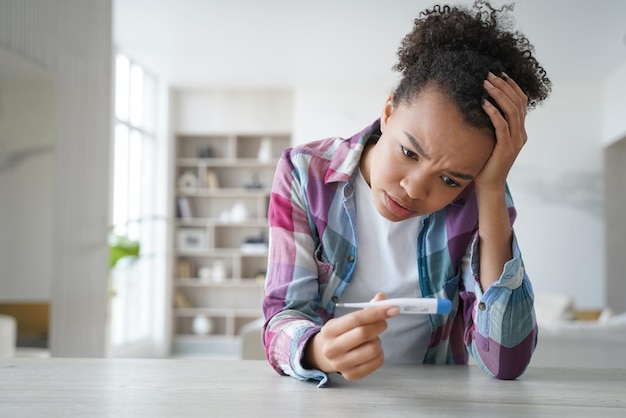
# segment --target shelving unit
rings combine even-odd
[[[176,148],[174,185],[177,217],[174,230],[174,241],[172,334],[173,356],[198,355],[209,357],[232,357],[238,353],[238,332],[244,325],[260,317],[267,260],[267,213],[271,183],[280,152],[290,145],[290,134],[285,132],[262,132],[258,133],[200,134],[175,134]],[[194,321],[201,321],[203,330],[194,327]]]

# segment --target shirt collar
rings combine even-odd
[[[329,165],[329,169],[325,181],[328,182],[348,181],[352,176],[359,165],[362,153],[365,146],[369,141],[377,141],[381,134],[380,127],[380,119],[377,119],[370,125],[358,133],[349,138],[343,140],[334,153]]]

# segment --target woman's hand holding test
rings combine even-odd
[[[338,372],[347,380],[353,380],[362,379],[384,365],[384,355],[379,335],[388,328],[386,320],[399,314],[399,309],[395,306],[380,306],[356,311],[330,320],[322,327],[321,331],[314,336],[309,341],[305,350],[303,361],[306,367],[318,369],[327,373]],[[382,300],[385,296],[379,292],[373,300]]]

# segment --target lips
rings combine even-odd
[[[395,216],[399,218],[407,218],[415,215],[415,211],[408,208],[404,205],[398,202],[391,197],[386,193],[384,193],[384,197],[385,207]]]

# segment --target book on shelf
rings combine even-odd
[[[263,254],[267,252],[268,248],[267,244],[265,243],[251,243],[245,242],[240,245],[240,251],[244,254]]]
[[[245,254],[261,254],[265,253],[268,249],[268,241],[265,232],[261,231],[258,236],[254,236],[246,238],[244,242],[241,243],[240,248],[241,252]]]
[[[189,260],[183,259],[179,259],[177,265],[177,276],[180,278],[191,278],[195,276],[196,272],[196,268],[195,263]]]
[[[185,196],[179,196],[177,199],[177,213],[180,219],[190,219],[194,216],[191,208],[191,203],[189,197]]]
[[[177,308],[192,308],[194,307],[193,303],[189,297],[186,294],[181,291],[176,291],[174,298],[174,306]]]

